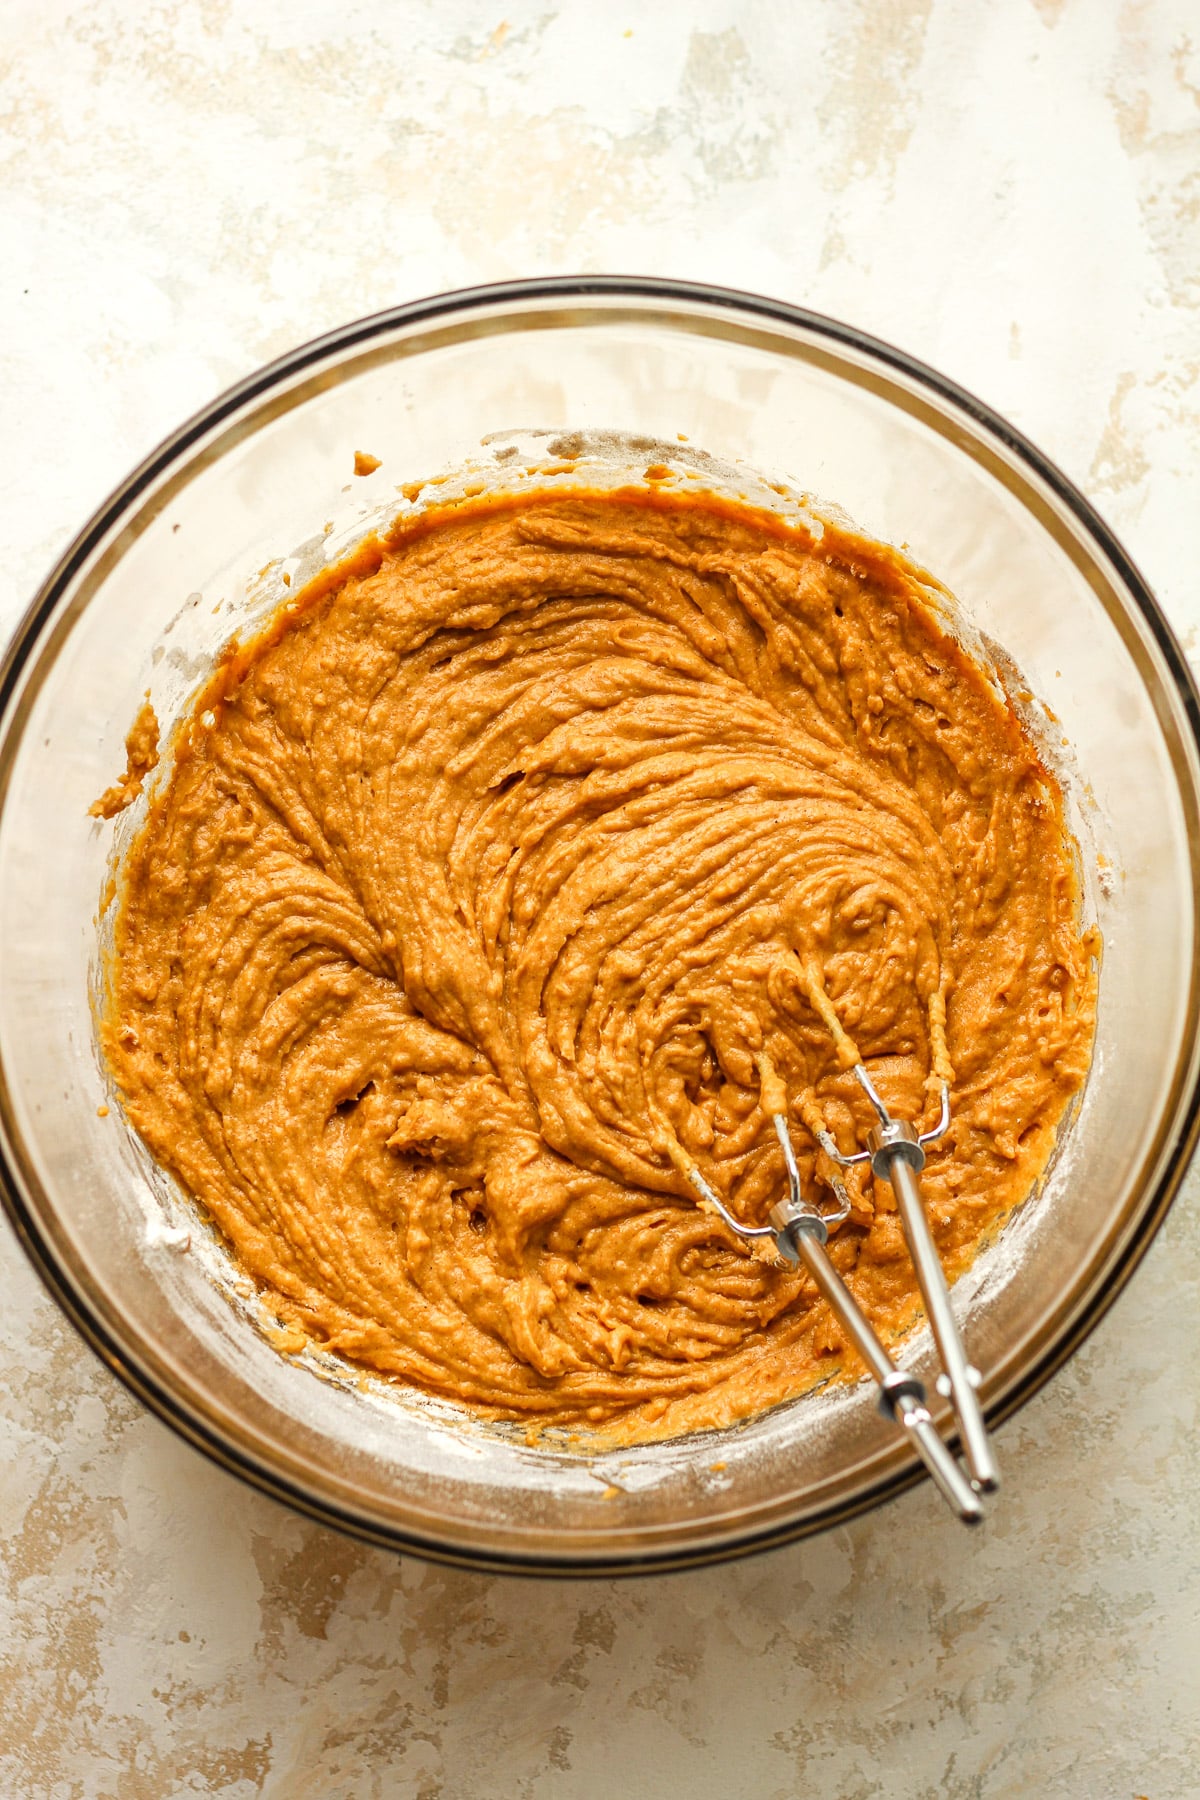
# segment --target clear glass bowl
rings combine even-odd
[[[222,396],[154,453],[87,524],[37,597],[4,663],[0,787],[0,1147],[6,1203],[29,1251],[59,1302],[114,1371],[171,1425],[233,1471],[317,1517],[381,1543],[476,1566],[569,1573],[643,1571],[726,1557],[809,1533],[882,1501],[918,1477],[918,1467],[863,1385],[828,1388],[726,1431],[588,1459],[527,1447],[517,1434],[469,1425],[446,1406],[318,1375],[272,1349],[234,1289],[232,1272],[121,1122],[96,1051],[91,1005],[100,900],[114,839],[86,810],[124,765],[123,737],[148,688],[162,719],[173,717],[229,633],[273,607],[285,593],[402,505],[397,488],[469,460],[554,458],[560,433],[618,431],[625,454],[688,459],[693,445],[735,471],[744,464],[833,502],[873,536],[904,544],[956,594],[969,621],[1013,659],[1057,731],[1089,900],[1105,938],[1096,1055],[1085,1095],[1039,1198],[1015,1217],[954,1292],[991,1421],[1013,1412],[1070,1353],[1111,1301],[1155,1232],[1185,1168],[1197,1122],[1197,698],[1181,652],[1130,560],[1079,494],[1002,420],[929,369],[837,323],[750,296],[661,282],[588,277],[479,289],[391,310],[307,345]],[[383,459],[365,481],[349,475],[357,449]]]

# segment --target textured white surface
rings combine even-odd
[[[8,630],[53,556],[129,465],[214,390],[316,331],[394,301],[478,280],[586,268],[690,276],[756,288],[836,314],[901,344],[983,394],[1061,462],[1124,536],[1190,648],[1200,631],[1200,24],[1193,0],[765,0],[543,1],[233,0],[6,0],[0,60],[0,386],[2,412],[0,625]],[[197,1793],[296,1800],[609,1800],[609,1795],[1076,1800],[1182,1800],[1200,1793],[1200,1515],[1196,1509],[1200,1246],[1194,1175],[1132,1287],[1069,1368],[1000,1435],[1008,1488],[982,1538],[955,1531],[925,1489],[846,1529],[754,1562],[655,1581],[557,1586],[450,1574],[359,1547],[293,1517],[214,1470],[141,1411],[79,1343],[38,1286],[6,1228],[0,1241],[0,1795],[5,1800],[154,1800]]]

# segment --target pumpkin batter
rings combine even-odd
[[[760,1260],[698,1206],[683,1170],[694,1161],[740,1217],[759,1224],[785,1185],[781,1156],[760,1100],[761,1069],[783,1080],[807,1191],[823,1193],[811,1130],[823,1120],[848,1151],[872,1121],[822,1010],[852,1039],[897,1114],[932,1117],[931,1066],[945,1016],[955,1118],[922,1177],[933,1230],[951,1276],[1036,1181],[1089,1062],[1096,984],[1058,789],[1004,697],[939,626],[925,588],[891,552],[829,527],[821,538],[718,501],[629,491],[450,506],[366,549],[222,665],[175,736],[172,765],[125,860],[102,1039],[129,1118],[156,1157],[208,1211],[288,1332],[488,1415],[643,1438],[725,1423],[804,1389],[853,1358],[804,1274]],[[916,1292],[888,1185],[855,1171],[852,1216],[830,1243],[835,1262],[885,1338],[913,1322]]]

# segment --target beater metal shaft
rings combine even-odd
[[[833,1160],[845,1168],[868,1160],[874,1174],[892,1185],[905,1239],[945,1374],[948,1395],[958,1423],[965,1456],[975,1485],[981,1492],[993,1492],[999,1487],[999,1476],[977,1393],[978,1374],[969,1364],[954,1315],[942,1265],[932,1237],[917,1179],[926,1162],[924,1146],[943,1134],[950,1125],[949,1088],[942,1086],[940,1118],[932,1130],[920,1134],[912,1124],[892,1117],[860,1060],[852,1070],[875,1112],[877,1123],[868,1137],[868,1150],[845,1157],[827,1133],[820,1133],[820,1145]]]
[[[743,1224],[727,1208],[693,1164],[686,1175],[701,1197],[737,1235],[747,1239],[770,1239],[788,1263],[803,1264],[820,1293],[832,1309],[880,1388],[880,1410],[905,1430],[939,1491],[964,1523],[977,1524],[984,1512],[977,1493],[936,1429],[926,1403],[926,1389],[918,1377],[895,1364],[832,1261],[826,1248],[830,1224],[840,1222],[848,1213],[849,1201],[839,1184],[842,1211],[827,1218],[805,1203],[787,1121],[777,1112],[772,1121],[785,1159],[789,1188],[788,1197],[771,1209],[768,1226],[756,1227]]]

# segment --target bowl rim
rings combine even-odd
[[[1185,728],[1186,747],[1200,764],[1200,690],[1179,641],[1139,570],[1103,518],[1052,460],[983,400],[911,354],[857,327],[798,305],[739,289],[662,277],[580,274],[480,284],[394,305],[309,339],[218,394],[161,441],[109,494],[70,542],[38,589],[0,656],[0,762],[22,729],[6,716],[46,626],[80,568],[142,494],[198,441],[251,401],[326,359],[343,355],[403,327],[434,324],[487,309],[540,301],[672,302],[740,319],[786,325],[828,345],[834,354],[850,352],[959,413],[1054,495],[1086,542],[1107,560],[1138,610],[1169,675]],[[22,1246],[46,1288],[84,1340],[125,1387],[180,1436],[239,1479],[319,1522],[381,1547],[476,1571],[547,1577],[649,1575],[738,1558],[826,1530],[895,1497],[925,1477],[919,1465],[898,1469],[850,1497],[795,1520],[733,1533],[726,1538],[641,1554],[459,1548],[408,1529],[378,1525],[327,1498],[319,1499],[220,1434],[175,1393],[141,1366],[76,1285],[28,1202],[9,1154],[7,1119],[0,1119],[0,1199]],[[1013,1386],[985,1409],[992,1427],[1012,1416],[1057,1372],[1100,1322],[1140,1264],[1178,1192],[1200,1135],[1200,1065],[1184,1076],[1156,1177],[1142,1196],[1104,1276]],[[1194,982],[1185,1041],[1195,1042],[1198,1006]],[[1200,894],[1200,847],[1190,844],[1195,893]]]

